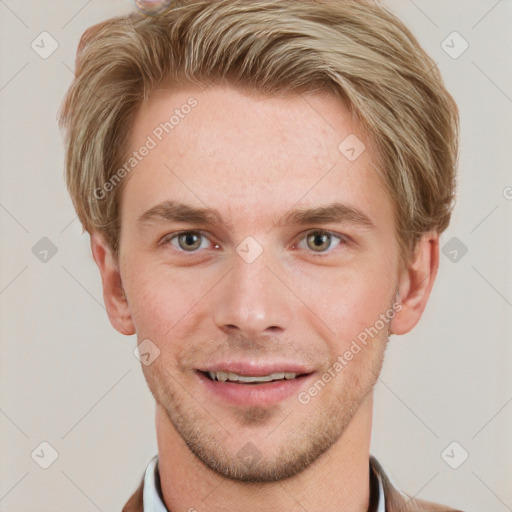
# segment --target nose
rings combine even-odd
[[[236,253],[233,256],[233,267],[220,283],[215,297],[214,314],[214,320],[218,328],[228,334],[238,334],[249,338],[264,334],[276,334],[284,331],[289,327],[292,315],[293,299],[292,293],[286,286],[284,277],[273,269],[277,265],[272,264],[272,271],[267,264],[267,260],[264,253],[255,261],[248,263]]]

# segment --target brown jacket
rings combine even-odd
[[[376,493],[375,485],[377,485],[377,493],[378,491],[378,482],[375,476],[380,475],[382,482],[385,496],[386,512],[462,512],[462,511],[441,505],[412,498],[408,496],[401,494],[390,482],[382,467],[375,457],[370,457],[371,482],[372,490],[371,495],[375,497]],[[130,498],[122,510],[122,512],[144,512],[143,507],[143,494],[144,476],[136,491]],[[376,511],[376,503],[370,503],[369,512]]]

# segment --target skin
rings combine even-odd
[[[368,465],[372,417],[373,388],[381,369],[390,329],[393,334],[407,334],[418,322],[426,305],[438,268],[439,244],[437,233],[424,233],[409,264],[400,266],[392,202],[377,173],[366,136],[344,106],[327,92],[272,98],[229,86],[211,86],[204,90],[185,86],[177,90],[156,90],[139,109],[132,128],[130,148],[135,151],[170,113],[193,96],[199,103],[138,165],[127,178],[122,192],[120,254],[118,263],[97,231],[91,237],[92,251],[102,277],[105,304],[112,324],[119,332],[153,342],[161,352],[151,365],[141,365],[149,387],[156,400],[156,426],[162,491],[167,507],[174,512],[195,509],[199,511],[321,511],[329,510],[366,511],[369,503]],[[304,391],[317,381],[365,328],[372,326],[395,302],[397,290],[400,295],[400,310],[307,405],[299,402],[297,392],[275,404],[232,405],[213,395],[203,387],[195,370],[219,359],[262,361],[286,360],[304,364],[312,373],[297,390]],[[358,209],[372,221],[373,228],[345,220],[339,222],[283,225],[279,223],[290,209],[325,205],[337,201]],[[145,211],[167,199],[218,210],[223,222],[216,224],[164,221],[142,224],[137,220]],[[354,162],[349,161],[337,147],[349,134],[355,134],[368,148]],[[264,252],[249,264],[235,250],[249,235],[258,241]],[[172,237],[180,231],[200,231],[204,236],[192,239]],[[322,228],[345,236],[320,239],[313,234]],[[256,455],[251,462],[238,453],[248,444]]]

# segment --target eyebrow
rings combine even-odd
[[[139,223],[144,224],[159,222],[188,222],[200,224],[223,224],[222,218],[217,210],[210,208],[201,208],[174,201],[169,200],[158,204],[143,213],[138,219]]]
[[[335,202],[323,206],[311,208],[293,210],[287,213],[278,223],[278,225],[294,225],[316,224],[333,223],[349,223],[358,225],[369,228],[375,229],[375,225],[368,215],[356,208],[340,202]]]
[[[364,212],[356,208],[340,202],[335,202],[323,206],[292,210],[285,214],[276,224],[278,226],[335,223],[349,223],[375,229],[375,224]],[[225,225],[229,230],[233,230],[232,224],[224,221],[218,210],[211,208],[203,208],[169,200],[158,204],[141,214],[138,220],[140,224],[149,224],[157,222],[178,222],[208,225]]]

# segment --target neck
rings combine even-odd
[[[302,472],[285,480],[265,483],[249,483],[230,480],[206,467],[188,448],[159,403],[156,407],[156,422],[160,479],[165,504],[170,512],[185,512],[198,511],[203,512],[243,510],[268,511],[318,512],[328,510],[343,510],[347,512],[366,512],[369,504],[369,455],[371,431],[373,396],[370,391],[342,435],[334,445]]]

